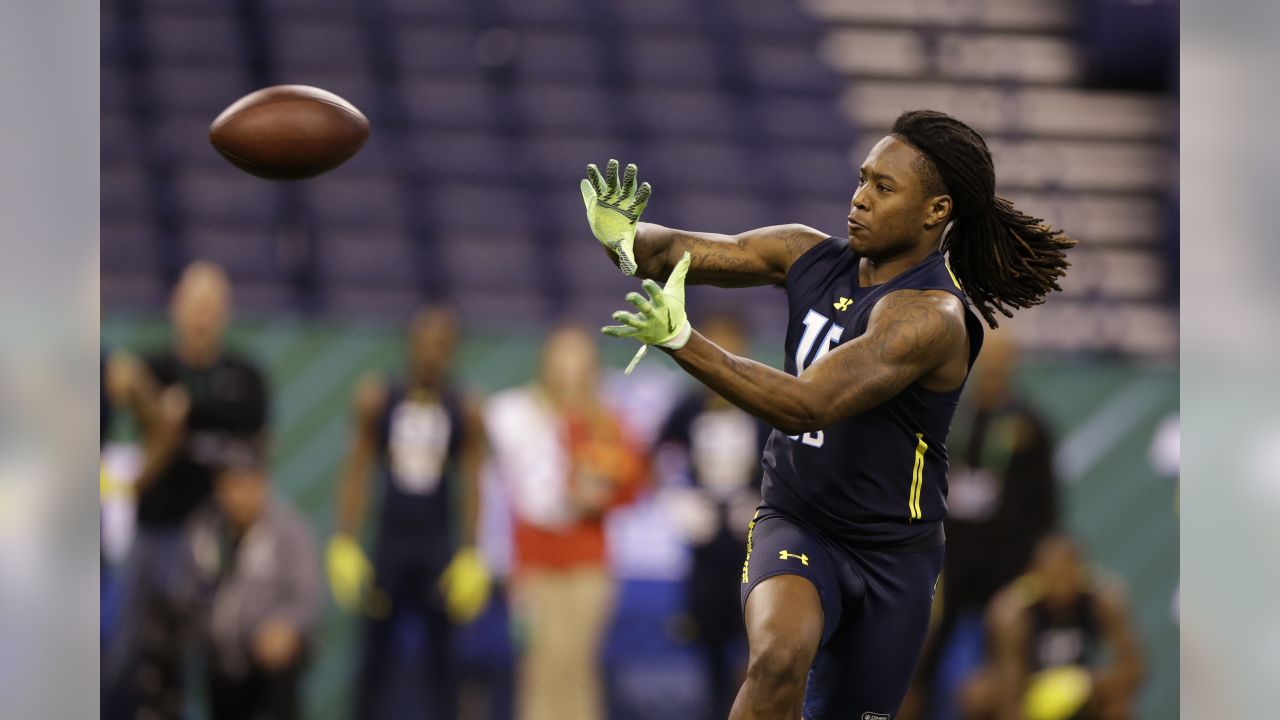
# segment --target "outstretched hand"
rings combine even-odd
[[[627,165],[621,183],[618,177],[619,162],[610,158],[604,177],[594,163],[587,166],[587,178],[579,183],[590,227],[597,240],[618,256],[620,267],[626,275],[634,275],[637,269],[633,248],[638,220],[647,205],[651,192],[651,186],[646,182],[636,186],[637,167],[633,164]]]
[[[691,255],[686,251],[673,270],[666,283],[661,287],[651,279],[644,280],[642,286],[649,297],[633,292],[627,294],[625,299],[640,312],[632,313],[624,311],[615,312],[611,317],[624,324],[602,328],[603,333],[614,337],[633,338],[644,343],[627,367],[624,373],[629,374],[646,352],[649,345],[656,345],[670,349],[679,349],[686,344],[692,331],[685,308],[685,281],[691,261]]]

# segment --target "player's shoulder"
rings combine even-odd
[[[812,262],[821,258],[836,255],[848,248],[847,241],[843,241],[813,227],[798,223],[792,223],[763,229],[777,245],[787,264],[788,271],[803,260]]]
[[[249,357],[234,351],[226,351],[217,359],[217,366],[220,372],[231,372],[242,377],[248,378],[253,382],[259,385],[266,385],[266,376],[258,363]]]
[[[892,312],[902,309],[910,309],[918,312],[931,313],[940,313],[945,316],[951,316],[963,323],[965,307],[964,302],[955,294],[945,290],[903,288],[890,291],[877,301],[873,310],[873,315],[877,312]]]
[[[532,386],[518,386],[498,391],[491,396],[485,404],[484,409],[485,416],[493,420],[504,420],[510,418],[524,418],[538,414],[540,407],[537,390]]]
[[[482,410],[482,420],[490,438],[500,445],[510,442],[520,443],[526,441],[530,435],[540,435],[550,426],[548,409],[540,398],[540,391],[532,385],[526,385],[500,390],[489,397]]]
[[[790,223],[774,227],[776,237],[783,243],[789,257],[793,261],[816,246],[831,238],[828,234],[810,226],[799,223]]]
[[[931,290],[902,289],[889,292],[874,305],[868,321],[868,333],[882,333],[893,341],[890,349],[913,354],[925,350],[945,353],[960,345],[966,338],[966,310],[962,300],[947,291]]]
[[[1128,588],[1123,578],[1111,571],[1097,567],[1090,567],[1088,575],[1089,579],[1089,591],[1094,603],[1095,607],[1104,613],[1115,613],[1120,612],[1128,605]]]
[[[382,413],[388,403],[391,393],[390,383],[385,376],[377,372],[367,372],[357,379],[352,389],[352,407],[358,418],[367,419],[375,417]]]
[[[122,351],[118,351],[114,355],[126,360],[135,362],[137,367],[145,369],[163,381],[168,379],[171,375],[176,377],[180,361],[172,350],[164,349],[145,352],[139,355],[130,355]]]
[[[259,367],[256,361],[244,354],[238,351],[229,349],[221,353],[218,357],[216,362],[219,366],[254,372],[259,372]]]
[[[1032,574],[1026,574],[1018,578],[998,591],[988,604],[986,611],[986,621],[989,627],[995,629],[1017,627],[1026,621],[1028,611],[1042,596],[1042,590],[1038,579]]]

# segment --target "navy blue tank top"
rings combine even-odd
[[[453,479],[464,427],[460,399],[448,388],[440,393],[394,388],[378,426],[382,459],[379,533],[383,539],[420,542],[447,552],[454,544],[453,503],[456,492]]]
[[[913,384],[886,402],[817,431],[790,437],[774,429],[764,450],[763,502],[826,534],[832,540],[856,547],[898,549],[935,547],[943,543],[942,521],[946,514],[948,456],[946,440],[963,385],[950,392],[934,392]],[[984,330],[939,251],[884,284],[860,288],[858,272],[859,258],[844,241],[829,237],[796,260],[788,272],[785,285],[789,306],[785,370],[795,376],[832,349],[864,334],[873,308],[880,299],[897,290],[940,290],[953,294],[965,303],[970,368],[980,351]]]

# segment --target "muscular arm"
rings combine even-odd
[[[355,419],[355,426],[351,444],[340,478],[336,529],[339,534],[354,535],[358,533],[364,517],[368,479],[378,455],[377,420],[387,401],[386,389],[383,383],[375,377],[367,376],[358,383],[353,395],[353,408]]]
[[[480,508],[480,472],[487,446],[487,442],[482,418],[478,403],[467,401],[464,405],[464,419],[465,425],[459,461],[459,477],[462,486],[460,515],[462,519],[461,527],[463,544],[473,546],[477,543]]]
[[[144,361],[130,354],[116,353],[109,359],[106,379],[108,398],[112,403],[125,408],[134,416],[142,435],[142,465],[134,482],[134,492],[140,493],[146,490],[171,464],[185,437],[186,414],[189,407],[189,399],[181,386],[162,388]]]
[[[1109,584],[1102,587],[1098,594],[1097,609],[1104,641],[1110,654],[1109,663],[1095,671],[1095,679],[1098,685],[1099,694],[1114,702],[1124,703],[1131,702],[1140,684],[1144,671],[1142,658],[1132,624],[1128,615],[1126,594],[1121,586]]]
[[[992,639],[992,665],[997,693],[995,719],[1000,720],[1021,720],[1021,702],[1028,676],[1027,654],[1030,631],[1023,601],[1016,587],[1010,586],[1001,591],[992,601],[987,610],[987,623]]]
[[[685,347],[669,353],[687,372],[730,401],[789,435],[817,430],[882,403],[965,353],[966,341],[963,307],[958,299],[946,292],[905,290],[888,294],[873,310],[866,334],[829,352],[796,377],[754,361],[727,353],[694,331]]]
[[[735,235],[695,232],[673,229],[650,223],[638,223],[634,250],[638,267],[637,276],[661,281],[665,280],[685,251],[690,251],[692,262],[686,282],[690,284],[706,284],[721,287],[744,287],[783,283],[792,262],[806,251],[824,239],[826,235],[812,228],[797,224],[764,227]],[[607,248],[606,252],[616,266],[618,258]]]

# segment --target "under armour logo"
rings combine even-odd
[[[847,310],[851,303],[851,299],[845,297],[841,297],[838,302],[833,303],[833,307],[838,311],[842,311]]]
[[[782,549],[779,554],[780,559],[784,560],[792,558],[801,560],[803,566],[808,566],[809,562],[806,554],[794,554]]]

